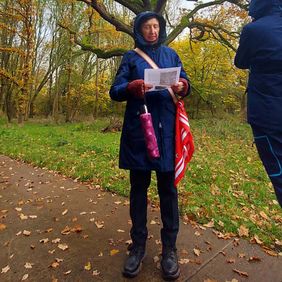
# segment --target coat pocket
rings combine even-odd
[[[269,139],[267,135],[263,135],[259,136],[255,136],[254,138],[259,155],[267,172],[269,176],[269,177],[273,177],[278,176],[282,174],[282,169],[281,164]]]

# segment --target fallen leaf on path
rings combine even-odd
[[[153,220],[151,220],[150,224],[153,225],[157,224],[157,222]]]
[[[75,233],[79,233],[82,232],[83,229],[82,228],[80,225],[77,225],[73,227],[73,229],[72,227],[70,231]]]
[[[22,213],[19,215],[21,220],[27,220],[28,218],[28,216],[27,216]]]
[[[64,251],[70,248],[69,247],[67,244],[60,244],[59,243],[58,248]]]
[[[38,242],[45,244],[49,242],[49,239],[48,238],[44,238],[42,239]]]
[[[255,236],[254,234],[254,236],[251,241],[251,242],[256,243],[259,245],[262,245],[263,243],[256,234]]]
[[[115,249],[114,249],[110,251],[110,256],[113,256],[119,253],[119,250]]]
[[[50,266],[51,268],[55,268],[59,267],[60,264],[56,261],[54,261]]]
[[[27,280],[29,276],[29,274],[24,274],[22,278],[22,281]]]
[[[157,245],[161,245],[162,244],[160,239],[156,239],[158,240],[155,240],[155,242]]]
[[[95,221],[95,224],[98,229],[100,229],[104,228],[104,221]]]
[[[124,233],[126,231],[119,229],[118,228],[117,232],[122,233]]]
[[[91,264],[89,261],[84,267],[85,270],[90,271],[91,269]]]
[[[81,212],[80,215],[86,215],[88,213],[86,212]]]
[[[65,272],[64,271],[64,275],[67,275],[71,273],[73,271],[69,270]]]
[[[245,237],[243,236],[249,237],[249,229],[245,226],[243,225],[242,224],[238,230],[238,233],[240,237]]]
[[[29,218],[34,219],[38,218],[37,217],[37,215],[29,215]]]
[[[45,233],[49,233],[53,231],[53,228],[47,228],[49,229],[45,230]]]
[[[117,205],[119,205],[123,202],[119,201],[113,202]]]
[[[208,223],[203,225],[205,227],[211,228],[214,227],[214,221],[213,220]]]
[[[101,273],[97,271],[99,270],[94,270],[92,273],[93,276],[97,276]]]
[[[158,256],[155,256],[153,259],[154,263],[160,262],[158,261],[160,260]]]
[[[62,213],[63,216],[67,214],[68,213],[68,209],[65,209]]]
[[[5,229],[6,229],[6,225],[1,223],[0,224],[0,231],[1,231]]]
[[[194,248],[193,250],[195,255],[198,256],[200,256],[201,251],[198,249]]]
[[[55,253],[56,250],[54,248],[53,250],[49,250],[48,253],[51,254]]]
[[[32,263],[26,262],[24,266],[26,269],[31,269],[34,264]]]
[[[276,252],[271,249],[268,248],[264,246],[263,248],[264,252],[271,256],[277,257],[278,255]]]
[[[19,212],[22,211],[22,208],[16,207],[15,210]]]
[[[55,238],[57,239],[53,239],[52,242],[52,243],[56,244],[60,242],[62,240],[59,238]]]
[[[6,267],[2,268],[1,274],[2,273],[6,273],[10,270],[10,266],[8,264]]]
[[[32,235],[31,234],[31,232],[26,230],[24,230],[23,233],[23,235],[28,236]]]
[[[236,269],[233,269],[233,271],[241,276],[248,277],[249,277],[248,273],[246,272],[241,271]]]
[[[235,259],[233,258],[230,259],[229,260],[228,258],[227,263],[231,263],[229,264],[234,263],[235,263]]]
[[[248,260],[250,262],[259,262],[262,260],[260,258],[255,256],[251,256]]]
[[[61,234],[66,235],[70,234],[71,230],[72,229],[68,226],[66,226],[61,232]]]
[[[183,265],[188,263],[191,261],[188,259],[180,259],[179,262],[179,264]]]

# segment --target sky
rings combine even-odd
[[[192,9],[194,6],[196,2],[195,1],[191,1],[181,0],[181,5],[183,8]],[[208,0],[202,0],[203,3],[208,2]]]

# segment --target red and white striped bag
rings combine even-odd
[[[183,100],[179,100],[176,105],[176,111],[175,134],[175,179],[174,183],[176,187],[177,185],[184,176],[186,169],[187,165],[191,159],[193,155],[194,151],[194,146],[193,137],[191,132],[188,118],[185,109]]]

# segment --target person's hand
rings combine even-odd
[[[189,86],[188,81],[186,79],[180,78],[178,83],[175,84],[171,86],[172,89],[175,94],[181,95],[185,95],[188,90]]]
[[[144,98],[145,92],[152,88],[152,85],[143,83],[145,82],[143,81],[145,80],[139,79],[138,80],[134,80],[128,84],[127,89],[129,92],[137,98],[141,98],[140,99]]]

